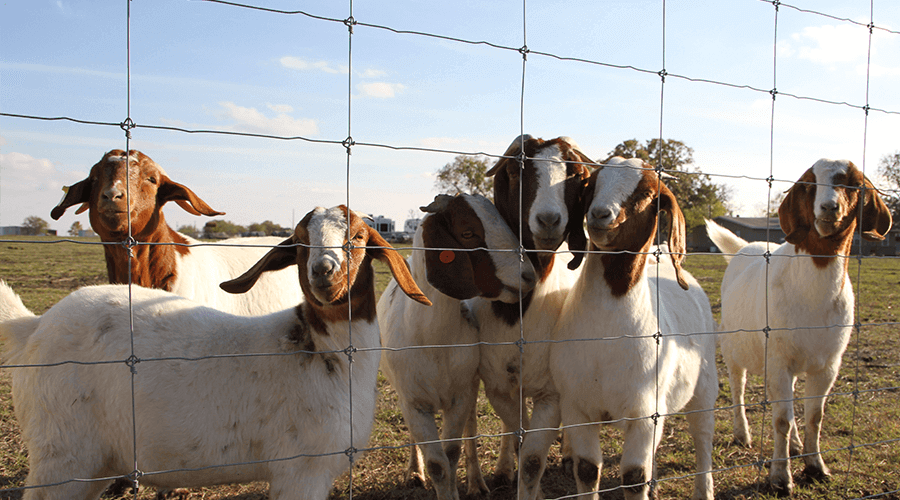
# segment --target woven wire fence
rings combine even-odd
[[[526,27],[530,6],[524,1],[521,6],[521,46],[508,46],[485,40],[470,40],[437,33],[405,30],[354,19],[352,0],[348,6],[348,16],[341,18],[326,17],[302,10],[280,10],[247,3],[207,0],[225,16],[243,16],[249,11],[271,16],[298,16],[320,23],[344,24],[347,32],[347,64],[352,70],[354,51],[360,49],[353,36],[360,30],[372,30],[389,33],[401,43],[418,38],[436,39],[444,43],[485,47],[489,50],[519,54],[521,58],[521,90],[519,102],[519,134],[529,133],[525,121],[529,62],[541,57],[578,65],[607,68],[625,75],[655,79],[659,85],[659,140],[667,136],[667,89],[673,80],[682,81],[698,87],[719,86],[754,95],[769,96],[771,100],[770,171],[767,177],[697,172],[680,172],[681,175],[706,175],[721,179],[741,179],[755,182],[767,191],[767,201],[779,192],[778,184],[789,185],[796,180],[785,177],[774,169],[776,124],[779,119],[779,104],[786,99],[809,102],[819,105],[845,108],[864,117],[860,155],[863,160],[860,168],[871,176],[874,169],[865,163],[869,117],[873,114],[900,115],[900,109],[884,109],[870,105],[868,87],[872,77],[867,66],[865,102],[840,101],[778,91],[778,63],[779,17],[786,11],[823,18],[868,31],[870,56],[872,34],[878,32],[900,37],[900,33],[875,23],[874,2],[870,9],[871,19],[866,23],[797,7],[777,0],[746,0],[770,5],[773,31],[771,87],[761,88],[739,82],[730,82],[673,73],[666,70],[666,54],[676,49],[666,46],[666,1],[661,1],[662,25],[661,68],[646,68],[541,51],[529,47]],[[497,151],[468,151],[371,142],[355,136],[352,91],[355,73],[348,71],[346,110],[347,127],[345,136],[320,139],[298,136],[289,137],[259,133],[250,133],[145,123],[131,116],[131,1],[125,1],[128,5],[127,22],[129,27],[127,71],[128,75],[127,112],[125,118],[111,117],[106,121],[96,121],[70,116],[40,116],[23,113],[0,113],[5,118],[32,121],[63,121],[85,126],[98,126],[121,129],[124,136],[123,147],[129,152],[133,137],[149,130],[180,134],[250,137],[267,141],[291,141],[300,149],[309,144],[321,144],[344,148],[346,155],[347,196],[341,201],[352,208],[359,203],[350,196],[349,180],[357,173],[353,161],[353,152],[365,148],[464,155],[479,155],[496,161],[505,157]],[[860,346],[866,327],[897,328],[898,322],[864,322],[858,316],[853,325],[833,325],[853,328],[853,337],[844,360],[854,371],[852,390],[833,391],[829,398],[850,398],[854,403],[851,429],[843,430],[850,444],[821,450],[828,457],[836,476],[829,487],[837,496],[857,498],[897,498],[900,484],[885,482],[866,495],[850,492],[840,477],[860,467],[859,449],[886,448],[896,451],[898,435],[860,442],[857,438],[859,428],[868,426],[859,402],[861,398],[894,394],[900,387],[900,380],[885,386],[863,388],[859,386],[862,357]],[[757,433],[752,459],[737,462],[714,459],[713,476],[717,482],[741,469],[753,469],[758,477],[753,486],[758,493],[765,493],[765,474],[771,458],[771,446],[766,443],[766,429],[770,426],[772,401],[767,400],[763,387],[761,400],[747,402],[748,409],[760,410],[751,413],[751,425]],[[129,368],[133,383],[143,370],[153,370],[154,362],[177,360],[194,362],[219,358],[293,355],[297,353],[261,354],[235,354],[231,356],[138,358],[132,353],[126,360],[108,361],[67,361],[50,365],[5,365],[4,370],[25,370],[41,366],[55,366],[59,364],[81,364],[85,365],[122,364]],[[479,347],[503,346],[514,347],[520,351],[520,368],[527,350],[558,343],[543,332],[529,331],[529,325],[520,321],[520,335],[503,342],[481,342],[460,346],[423,346],[400,349]],[[349,449],[337,449],[325,455],[346,455],[350,466],[357,463],[362,455],[399,448],[373,441],[367,443],[353,442]],[[864,256],[861,243],[848,268],[857,290],[857,312],[863,289],[862,270],[865,261],[891,258]],[[675,471],[660,468],[660,475],[648,480],[653,489],[694,476],[693,466],[689,464]],[[519,386],[521,416],[517,429],[507,433],[520,442],[537,429],[527,429],[525,395],[531,388]],[[143,470],[136,456],[134,472],[123,477],[137,484],[142,477],[174,472],[196,471],[198,469]],[[732,405],[719,405],[704,411],[716,412],[717,419],[730,419]],[[679,332],[670,335],[699,336],[738,334],[742,331]],[[358,486],[354,486],[355,469],[349,476],[349,485],[345,492],[351,497],[360,495]],[[608,488],[601,483],[600,495],[617,494],[621,487],[617,484]],[[670,415],[657,413],[640,417],[653,420],[654,425],[660,417],[681,416],[685,412],[677,412]],[[97,243],[132,247],[143,244],[130,237],[121,243]],[[835,431],[826,412],[823,427],[823,437]],[[329,354],[352,356],[353,344]],[[103,481],[111,478],[71,478],[64,482]],[[490,439],[502,436],[483,432],[469,439]],[[236,464],[210,464],[208,468],[251,465],[255,462]],[[277,457],[273,462],[290,461],[307,455]],[[590,343],[622,339],[623,337],[590,339]],[[24,488],[0,489],[0,494],[12,494]],[[138,420],[132,400],[132,422]],[[629,419],[616,419],[601,423],[621,423]],[[717,435],[715,439],[729,441],[731,436]],[[572,492],[554,498],[575,498]],[[896,198],[900,193],[883,189]],[[657,252],[647,257],[660,258],[662,254]],[[772,235],[766,240],[776,242],[778,237]],[[45,484],[27,487],[41,488],[53,485]],[[595,163],[587,165],[594,169],[601,164]],[[27,244],[47,244],[45,240]],[[780,330],[766,326],[767,332]],[[430,196],[423,194],[423,204]],[[791,400],[800,403],[805,397]],[[657,338],[662,334],[658,332],[651,337]],[[409,449],[411,444],[398,447]]]

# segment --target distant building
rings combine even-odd
[[[767,218],[763,217],[741,217],[722,216],[714,218],[714,221],[748,242],[761,241],[768,241],[778,244],[785,243],[785,234],[781,229],[778,217]],[[873,242],[863,240],[862,255],[900,255],[900,228],[894,227],[888,234],[883,241]],[[708,237],[705,226],[697,226],[687,236],[687,246],[690,251],[701,252],[715,252],[719,251]],[[854,235],[850,254],[859,254],[859,233]]]
[[[422,220],[421,218],[417,218],[413,219],[407,219],[404,223],[404,232],[409,233],[410,237],[415,233],[418,227]]]
[[[26,233],[25,228],[21,226],[2,226],[0,229],[0,236],[15,235],[21,235]]]
[[[378,216],[373,216],[371,220],[365,219],[366,223],[377,231],[384,237],[391,234],[395,231],[394,226],[395,228],[394,221],[381,215],[380,215]]]
[[[83,229],[78,231],[78,236],[81,237],[94,237],[98,235],[91,229]]]
[[[759,241],[768,241],[780,244],[784,242],[785,235],[781,228],[777,217],[770,218],[762,217],[743,217],[721,216],[713,219],[716,223],[729,230],[739,237],[750,242]],[[717,252],[718,250],[708,236],[704,224],[693,229],[687,236],[687,246],[691,251],[706,252]]]

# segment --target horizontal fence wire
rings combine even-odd
[[[528,57],[544,57],[562,61],[627,71],[659,78],[664,95],[666,78],[677,79],[696,84],[713,85],[770,95],[773,102],[773,122],[777,120],[774,116],[775,101],[780,96],[827,105],[846,107],[862,111],[867,116],[873,112],[891,115],[900,115],[900,110],[875,108],[870,105],[825,99],[814,96],[794,94],[780,91],[774,86],[770,90],[745,84],[694,77],[667,72],[663,61],[663,69],[655,70],[557,54],[530,49],[524,43],[522,47],[510,47],[484,40],[471,40],[434,33],[401,29],[393,27],[367,23],[350,17],[342,19],[324,17],[300,10],[282,10],[242,3],[217,0],[203,0],[226,7],[257,11],[264,14],[281,15],[297,15],[318,21],[344,24],[349,28],[352,39],[352,29],[366,28],[390,32],[400,36],[426,37],[454,43],[483,46],[498,50],[519,53],[523,59],[523,104],[525,100],[524,89],[524,68]],[[284,136],[209,129],[195,129],[133,122],[130,115],[122,122],[92,120],[65,116],[41,116],[25,113],[0,112],[2,117],[25,120],[56,122],[69,122],[77,124],[122,128],[130,139],[132,133],[140,133],[143,129],[178,133],[246,137],[258,139],[332,145],[345,148],[348,156],[348,180],[350,175],[349,157],[351,147],[356,147],[463,155],[474,155],[498,160],[502,158],[524,160],[524,158],[499,155],[494,152],[453,150],[357,141],[348,133],[348,138],[337,140],[325,140],[299,136]],[[345,354],[349,356],[354,352],[378,351],[393,352],[423,349],[454,349],[464,347],[514,346],[523,351],[530,345],[553,344],[565,342],[593,342],[616,341],[631,338],[651,338],[655,335],[634,336],[624,335],[614,337],[565,340],[549,339],[527,340],[523,335],[520,339],[507,342],[478,342],[450,346],[446,345],[427,345],[396,348],[357,348],[350,344],[346,349],[327,351],[310,351],[302,350],[274,353],[245,353],[192,357],[166,356],[124,360],[68,361],[40,365],[4,365],[2,369],[24,369],[59,366],[64,364],[91,365],[126,364],[133,367],[137,362],[145,366],[154,362],[191,362],[214,361],[226,358],[234,358],[328,354]],[[900,36],[900,32],[870,23],[866,24],[850,19],[798,7],[775,0],[758,0],[764,3],[772,4],[775,9],[785,8],[859,26],[869,30],[870,35],[874,30]],[[650,167],[654,170],[688,176],[707,176],[714,179],[745,180],[765,182],[771,190],[772,182],[797,183],[794,179],[778,179],[772,174],[768,177],[697,172],[688,172]],[[351,463],[356,453],[392,450],[436,443],[431,441],[398,446],[377,445],[366,448],[362,447],[317,455],[298,455],[269,460],[266,462],[279,462],[314,456],[349,455]],[[256,465],[263,462],[251,461],[231,464],[219,464],[201,468],[174,469],[162,471],[140,471],[136,466],[133,474],[119,477],[136,479],[140,476],[149,476],[177,472],[194,472],[217,468]],[[821,454],[848,452],[861,448],[896,445],[900,438],[891,438],[868,443],[852,443],[848,446],[822,450]],[[124,245],[119,242],[87,242],[69,239],[43,240],[22,240],[0,239],[4,243],[50,244],[69,243],[92,245]],[[829,397],[847,397],[858,398],[862,395],[871,395],[882,392],[896,392],[900,387],[896,385],[869,389],[856,388],[850,392],[832,392]],[[461,438],[465,440],[511,436],[520,438],[532,432],[557,430],[553,429],[526,429],[521,424],[519,429],[509,433],[483,434]],[[718,474],[741,468],[755,467],[762,473],[771,460],[768,456],[760,455],[758,460],[751,463],[716,468],[711,472]],[[678,336],[683,337],[748,333],[760,330],[733,330],[727,331],[692,332],[665,332],[662,337]],[[654,420],[661,417],[683,416],[691,412],[673,412],[634,418],[613,419],[582,425],[614,424],[650,418]],[[814,328],[853,327],[858,332],[862,327],[879,326],[898,326],[898,322],[866,322],[858,321],[851,325],[818,326]],[[190,248],[210,245],[246,247],[255,245],[228,242],[214,244],[206,243],[188,244],[166,243]],[[111,478],[74,478],[58,483],[31,486],[27,488],[38,488],[64,484],[70,482],[103,481]],[[692,477],[697,474],[686,474],[649,480],[653,485]],[[761,402],[744,404],[748,409],[756,407],[764,410],[772,404],[786,401],[768,401],[764,394]],[[857,254],[846,259],[856,259],[860,266],[864,259],[890,259],[890,257],[873,257]],[[898,494],[896,489],[859,498],[880,498]],[[660,259],[670,252],[630,252]],[[593,162],[586,165],[592,168],[632,168]],[[724,412],[731,411],[735,406],[718,406],[712,409],[700,411]],[[767,332],[800,330],[809,328],[767,328]],[[791,403],[820,397],[797,397],[787,400]],[[660,109],[660,133],[662,129],[664,106],[661,98]],[[620,252],[584,251],[585,255],[618,253]],[[600,494],[618,491],[621,485],[614,488],[599,490]],[[863,285],[857,275],[857,299]],[[711,252],[688,252],[680,255],[703,255]],[[810,258],[802,255],[789,255],[778,258]],[[898,190],[879,190],[897,197]],[[507,252],[528,253],[526,249],[511,249]],[[8,488],[0,491],[5,492],[17,491],[25,488]],[[481,251],[490,249],[479,248],[454,251]],[[408,247],[412,251],[427,250],[420,247]],[[154,243],[135,242],[136,245],[154,245]],[[573,498],[578,495],[570,495],[557,498]],[[730,257],[735,254],[715,254]],[[859,363],[859,348],[855,359]],[[571,429],[579,425],[562,426]],[[350,108],[350,100],[348,95],[348,115]],[[568,252],[554,252],[561,256]],[[805,455],[792,456],[799,459]],[[354,490],[351,485],[351,499]],[[130,73],[130,60],[127,67]],[[348,207],[350,201],[348,188]],[[759,431],[760,439],[764,433]],[[348,128],[352,121],[348,119]]]

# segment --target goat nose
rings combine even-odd
[[[822,203],[821,202],[820,208],[824,211],[829,212],[833,212],[838,210],[838,205],[836,201],[832,200],[829,200]]]
[[[612,213],[610,209],[606,208],[596,207],[592,209],[590,213],[592,218],[598,220],[603,220],[611,217]]]
[[[115,187],[112,187],[102,192],[102,196],[104,200],[118,201],[124,197],[124,192]]]
[[[553,227],[559,224],[561,217],[558,213],[546,212],[537,214],[536,218],[539,224],[545,227]]]
[[[312,270],[314,275],[324,277],[328,277],[334,274],[336,268],[335,264],[330,260],[326,259],[320,261],[314,265]]]
[[[522,272],[521,277],[521,284],[525,286],[531,287],[535,284],[536,278],[534,270],[527,270]]]

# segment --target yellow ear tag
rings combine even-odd
[[[449,250],[445,250],[440,253],[439,258],[442,263],[447,264],[452,263],[455,259],[455,253]]]

